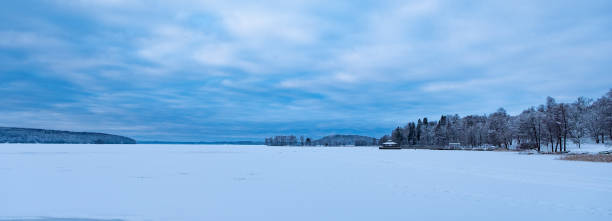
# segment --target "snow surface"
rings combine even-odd
[[[41,220],[115,219],[120,220],[554,220],[612,220],[612,164],[556,160],[556,155],[520,155],[513,152],[446,151],[424,150],[380,150],[374,147],[359,147],[317,148],[211,145],[61,145],[38,144],[0,144],[0,220],[30,220],[37,217],[46,217]]]
[[[605,145],[603,144],[592,144],[594,143],[581,144],[579,149],[578,144],[573,144],[568,143],[568,151],[571,153],[583,153],[596,154],[603,151],[612,151],[612,146],[608,145],[609,143]],[[548,147],[547,150],[551,147]]]

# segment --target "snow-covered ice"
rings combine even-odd
[[[601,144],[596,144],[592,143],[582,144],[579,149],[578,144],[573,144],[568,143],[568,151],[571,153],[581,153],[596,154],[600,152],[607,151],[612,151],[612,147],[609,143],[605,145]],[[551,147],[548,147],[547,150]]]
[[[302,148],[290,147],[186,145],[76,145],[0,144],[0,220],[29,219],[38,217],[60,218],[136,220],[376,220],[612,220],[612,164],[556,160],[556,155],[520,155],[514,152],[445,151],[421,150],[380,150],[375,147]]]

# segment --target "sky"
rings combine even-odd
[[[138,140],[193,141],[218,141],[259,140],[272,135],[303,135],[315,138],[331,134],[355,134],[379,137],[397,127],[424,117],[437,120],[443,114],[488,114],[503,106],[510,114],[517,114],[528,107],[544,103],[546,96],[551,96],[562,102],[571,102],[579,96],[598,98],[612,87],[612,0],[571,1],[565,0],[465,1],[461,0],[445,1],[240,1],[62,0],[2,1],[0,9],[0,126],[105,132],[129,136]]]

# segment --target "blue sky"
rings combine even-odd
[[[42,0],[37,1],[3,1],[0,12],[0,125],[116,133],[142,140],[204,141],[225,140],[260,140],[267,136],[282,134],[301,134],[316,137],[337,133],[381,136],[395,127],[422,117],[438,118],[442,114],[486,114],[503,106],[513,115],[530,106],[543,103],[547,95],[562,101],[573,101],[577,96],[600,97],[612,86],[612,0],[573,1],[316,1],[204,1]]]

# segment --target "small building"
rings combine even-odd
[[[393,140],[388,140],[388,141],[383,143],[379,148],[380,149],[401,149],[400,145],[395,142],[391,141]]]

